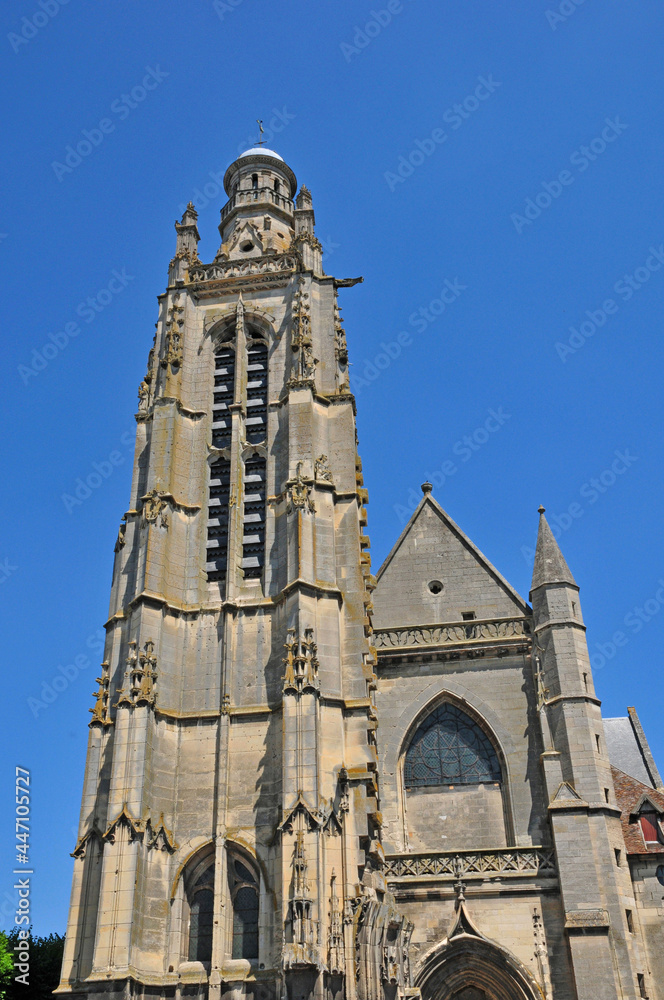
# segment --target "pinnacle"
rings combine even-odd
[[[566,583],[576,587],[577,585],[546,519],[544,515],[546,509],[542,505],[538,509],[540,518],[533,573],[531,592],[543,585],[557,583]]]
[[[428,494],[432,493],[433,485],[427,481],[421,485],[422,492],[425,496]]]

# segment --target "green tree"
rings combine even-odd
[[[0,987],[0,999],[5,1000],[47,1000],[59,983],[65,936],[56,934],[51,934],[44,937],[34,936],[31,930],[28,939],[29,963],[28,984],[15,981],[13,965],[14,946],[19,943],[18,930],[14,929],[4,936],[6,953],[10,964],[8,983],[3,994]],[[0,940],[0,970],[2,967],[2,944]]]
[[[7,990],[12,979],[13,969],[13,960],[7,935],[0,931],[0,1000],[4,1000],[7,996]]]

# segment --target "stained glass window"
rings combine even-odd
[[[489,739],[475,722],[452,704],[443,704],[430,713],[417,729],[406,752],[405,765],[405,784],[407,788],[456,784],[477,784],[485,782],[499,782],[502,776],[499,761]]]

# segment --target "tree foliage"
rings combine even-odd
[[[14,946],[19,943],[18,929],[14,929],[7,934],[0,932],[0,1000],[47,1000],[59,983],[64,944],[64,935],[52,934],[44,937],[34,936],[31,931],[27,939],[29,956],[29,964],[28,983],[15,981],[15,977],[19,972],[14,970]]]

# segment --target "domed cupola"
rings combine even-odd
[[[230,244],[233,234],[247,233],[247,238],[235,248],[239,255],[255,252],[255,238],[252,245],[251,232],[272,232],[272,239],[268,240],[281,249],[290,242],[295,208],[293,200],[297,189],[297,181],[294,173],[279,154],[267,148],[257,146],[242,153],[228,168],[224,177],[224,187],[230,199],[222,209],[219,229],[223,244]]]

